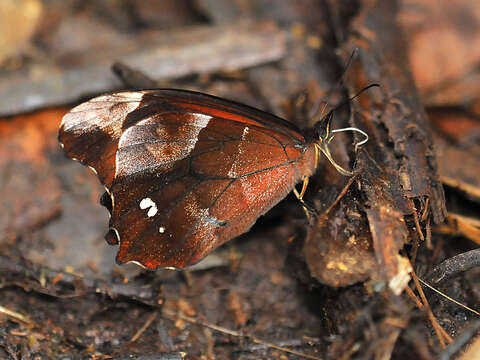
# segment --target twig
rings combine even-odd
[[[287,346],[294,347],[316,344],[320,344],[321,340],[317,338],[312,338],[308,339],[304,338],[305,339],[292,339],[282,340],[277,343],[278,346],[286,347]],[[268,347],[264,345],[255,343],[256,344],[247,345],[242,349],[244,350],[251,351],[255,351],[267,349]]]
[[[163,314],[168,316],[171,320],[175,320],[175,318],[179,318],[190,323],[200,325],[225,334],[230,335],[235,337],[246,338],[250,340],[255,343],[284,352],[288,353],[308,359],[318,360],[322,360],[321,358],[286,348],[257,338],[251,335],[241,333],[237,331],[233,330],[217,325],[206,322],[183,314],[178,312],[173,311],[169,309],[163,308]]]
[[[408,286],[405,289],[405,290],[407,294],[415,303],[418,308],[421,309],[423,308],[423,304],[422,303],[415,294],[412,289]]]
[[[450,297],[439,290],[430,285],[424,281],[420,278],[417,279],[421,282],[421,283],[442,296],[454,303],[466,309],[479,316],[480,316],[480,312],[477,311],[473,309]]]
[[[440,325],[434,315],[431,309],[427,299],[424,293],[417,276],[413,270],[411,274],[421,298],[424,306],[426,310],[430,321],[437,335],[437,337],[443,349],[446,347],[445,341],[452,343],[453,339],[445,331]]]
[[[337,196],[334,201],[319,217],[327,217],[328,215],[336,206],[340,201],[346,194],[355,180],[357,179],[357,175],[355,174],[354,176],[350,177],[350,178],[347,183],[342,190]]]
[[[29,320],[23,315],[19,313],[12,310],[10,310],[2,306],[0,306],[0,313],[2,313],[6,315],[21,321],[28,324],[29,324],[33,323]]]
[[[414,267],[418,253],[418,250],[420,246],[420,244],[418,236],[413,236],[413,240],[410,257],[410,261],[412,265],[412,267]]]
[[[450,212],[449,211],[447,223],[440,226],[436,227],[437,232],[446,234],[459,236],[459,235],[463,236],[476,243],[480,245],[480,220],[476,218],[473,218]]]
[[[431,218],[429,217],[427,218],[426,227],[426,244],[428,249],[433,249],[432,240],[431,220]]]
[[[416,229],[421,241],[423,242],[425,239],[420,224],[417,212],[413,203],[413,201],[410,201],[412,207],[414,211],[413,212],[413,216],[415,224]]]
[[[155,311],[149,316],[144,324],[135,334],[130,340],[129,343],[132,343],[136,341],[142,335],[144,331],[148,329],[148,328],[152,323],[154,321],[158,314],[158,311]]]
[[[425,281],[431,284],[437,284],[443,281],[454,277],[461,273],[480,266],[480,248],[457,255],[446,260],[439,264],[431,271],[424,277]]]

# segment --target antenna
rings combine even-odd
[[[315,128],[318,138],[318,143],[315,143],[315,148],[317,152],[320,151],[324,154],[333,166],[342,174],[346,176],[352,176],[353,172],[346,170],[334,161],[328,146],[334,137],[335,133],[350,131],[358,132],[364,136],[364,139],[354,144],[355,152],[358,152],[358,147],[366,143],[369,138],[368,134],[361,130],[355,127],[349,127],[331,130],[331,124],[333,117],[333,112],[343,105],[348,104],[359,96],[365,91],[373,87],[379,87],[379,84],[374,83],[367,86],[362,89],[353,96],[333,109],[329,111],[327,115],[315,124]]]
[[[339,89],[345,77],[345,75],[347,71],[351,65],[352,62],[354,57],[358,51],[358,48],[354,48],[349,58],[341,75],[334,86],[328,91],[327,96],[326,102],[324,104],[317,117],[315,114],[314,118],[318,118],[319,122],[322,118],[323,120],[323,115],[329,103],[331,97],[334,91]],[[336,110],[339,106],[338,106],[332,110]]]

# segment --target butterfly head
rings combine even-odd
[[[358,128],[350,127],[339,129],[332,129],[331,124],[333,117],[333,110],[328,113],[328,114],[315,124],[314,129],[316,141],[314,143],[316,154],[316,162],[317,164],[320,152],[324,154],[337,171],[343,175],[348,176],[352,176],[353,172],[345,169],[337,163],[336,163],[331,154],[329,149],[329,145],[333,138],[335,133],[345,131],[355,131],[360,133],[364,136],[363,140],[355,144],[355,150],[356,152],[359,146],[365,144],[368,140],[368,135],[364,132]]]

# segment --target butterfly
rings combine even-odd
[[[316,171],[320,151],[345,175],[352,174],[333,161],[328,146],[334,132],[344,129],[330,130],[332,112],[316,124],[311,135],[305,135],[292,123],[252,107],[198,92],[169,89],[122,91],[99,96],[77,106],[63,117],[59,131],[59,142],[68,156],[90,167],[98,176],[106,191],[100,201],[111,213],[106,241],[111,244],[120,244],[116,259],[118,263],[134,262],[148,269],[169,268],[183,268],[199,261],[221,244],[249,230],[256,220],[293,190],[301,202],[309,179]],[[294,186],[303,181],[303,186],[300,192]]]

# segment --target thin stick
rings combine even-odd
[[[415,303],[418,308],[421,309],[424,307],[422,303],[415,294],[412,289],[408,286],[405,289],[405,290],[407,294]]]
[[[11,317],[28,324],[31,324],[31,321],[29,320],[23,315],[19,313],[12,310],[10,310],[2,306],[0,306],[0,313],[2,313],[6,315]]]
[[[314,118],[321,119],[322,119],[324,113],[327,107],[331,97],[334,91],[338,90],[343,82],[345,75],[351,64],[354,57],[358,50],[357,48],[354,48],[341,75],[336,84],[329,90],[326,101],[318,116],[315,114]],[[340,106],[337,106],[334,110],[338,108]],[[344,104],[340,105],[341,106]]]
[[[480,312],[477,311],[450,297],[444,293],[430,285],[426,282],[424,281],[420,278],[417,279],[421,282],[421,283],[442,296],[454,303],[466,309],[479,316],[480,316]]]
[[[421,229],[417,212],[412,201],[410,201],[412,205],[412,208],[414,208],[413,214],[415,225],[417,232],[419,235],[420,239],[422,242],[425,241],[425,238]]]
[[[426,244],[428,249],[433,249],[432,240],[431,222],[431,218],[429,217],[428,217],[426,225]]]
[[[222,333],[236,337],[247,338],[253,342],[264,346],[288,353],[305,358],[309,359],[318,360],[322,360],[321,358],[311,355],[299,352],[283,347],[277,345],[257,338],[251,335],[241,333],[237,331],[213,324],[191,317],[185,315],[181,313],[172,311],[169,309],[164,308],[163,313],[172,319],[172,320],[177,317],[190,323],[200,325]]]
[[[323,216],[325,216],[329,214],[331,210],[335,207],[346,194],[355,180],[356,180],[356,176],[352,176],[339,194],[334,201],[329,207],[322,215]]]
[[[427,198],[425,202],[424,211],[421,217],[421,220],[424,221],[426,220],[428,215],[429,215],[429,210],[430,198]]]
[[[129,343],[133,343],[134,342],[145,332],[155,319],[159,313],[156,311],[149,316],[144,324],[135,334],[130,340]]]
[[[446,347],[445,341],[446,341],[452,344],[453,340],[450,336],[440,325],[436,319],[431,309],[427,299],[424,293],[417,276],[413,270],[411,274],[423,303],[430,321],[436,333],[442,347],[442,349]]]

